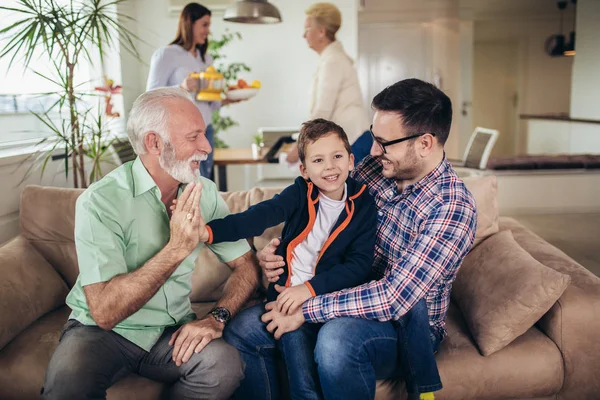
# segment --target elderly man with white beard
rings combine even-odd
[[[62,332],[60,342],[49,364],[42,394],[43,399],[106,399],[106,390],[126,374],[132,373],[170,384],[171,398],[192,399],[225,399],[231,396],[243,377],[243,363],[237,350],[221,339],[224,326],[241,308],[258,286],[260,271],[246,240],[207,246],[234,270],[220,300],[207,317],[197,320],[190,306],[191,278],[195,259],[200,249],[199,230],[202,216],[206,221],[226,216],[229,211],[212,181],[200,176],[199,165],[212,150],[205,136],[206,125],[200,113],[184,90],[176,88],[160,88],[142,94],[134,103],[127,126],[128,136],[139,158],[121,166],[87,189],[77,200],[75,219],[75,240],[80,274],[66,300],[72,312]],[[177,197],[177,204],[171,212],[169,207]]]

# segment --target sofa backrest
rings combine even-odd
[[[37,186],[31,185],[26,187],[22,193],[20,209],[21,233],[56,270],[71,288],[74,284],[79,273],[74,241],[75,204],[77,199],[84,190]],[[219,298],[222,291],[222,286],[229,276],[231,270],[224,264],[219,262],[216,256],[205,247],[200,253],[196,262],[196,268],[192,277],[193,288],[191,297],[193,301],[215,300]],[[233,213],[243,211],[251,205],[270,198],[282,189],[266,188],[256,188],[250,191],[220,193]],[[254,245],[261,250],[270,240],[280,234],[282,225],[268,229],[261,237],[254,239]],[[210,268],[205,267],[210,264]]]
[[[76,199],[84,190],[34,186],[27,186],[21,195],[21,232],[60,274],[71,288],[79,273],[73,235],[74,229],[74,213]],[[204,247],[196,261],[196,267],[192,277],[192,292],[190,297],[192,301],[211,301],[218,300],[222,293],[223,287],[231,272],[227,265],[220,263],[215,255]],[[497,181],[494,175],[465,179],[465,183],[474,196],[478,206],[478,224],[476,236],[477,243],[498,231]],[[283,188],[254,188],[248,191],[220,193],[233,213],[244,211],[252,205],[271,198]],[[254,246],[260,251],[271,239],[280,236],[283,224],[265,230],[261,236],[254,238]]]
[[[27,186],[21,195],[20,214],[21,233],[56,270],[70,287],[73,285],[79,273],[74,242],[74,228],[75,206],[76,200],[83,190],[36,186]]]

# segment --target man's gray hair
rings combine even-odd
[[[164,100],[181,99],[192,101],[190,94],[182,88],[163,87],[151,90],[144,93],[137,98],[134,103],[130,113],[127,125],[127,133],[131,144],[135,153],[139,155],[148,153],[143,139],[146,134],[152,131],[160,135],[163,140],[170,141],[170,135],[168,131],[168,116]]]

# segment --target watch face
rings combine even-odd
[[[226,308],[222,307],[217,307],[211,311],[211,313],[216,320],[220,322],[227,323],[230,319],[230,313]]]

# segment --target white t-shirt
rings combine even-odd
[[[302,284],[314,277],[316,264],[319,257],[319,253],[329,236],[333,227],[338,219],[345,206],[347,195],[347,188],[345,185],[343,198],[339,201],[333,200],[320,193],[319,206],[313,228],[305,239],[293,250],[293,259],[291,267],[292,274],[291,283],[292,286]]]

